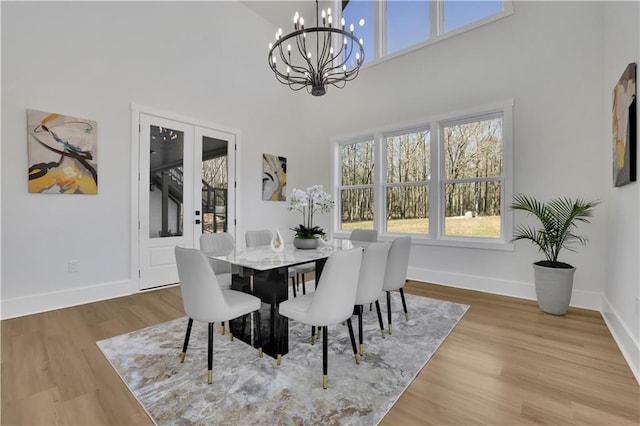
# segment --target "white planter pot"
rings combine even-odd
[[[556,315],[563,315],[567,312],[571,298],[575,268],[552,268],[533,264],[536,294],[539,307],[543,312]]]
[[[308,239],[298,238],[294,238],[293,243],[294,247],[298,248],[299,249],[314,249],[318,247],[319,243],[317,239],[315,238]]]

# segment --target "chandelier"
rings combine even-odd
[[[269,53],[268,57],[269,65],[280,83],[288,85],[292,90],[297,91],[306,88],[308,92],[315,96],[321,96],[326,93],[328,84],[342,89],[347,82],[355,79],[364,60],[363,40],[357,38],[354,34],[354,24],[350,24],[349,31],[345,30],[345,21],[342,17],[340,28],[334,27],[331,9],[321,11],[322,25],[320,27],[318,8],[318,1],[316,0],[316,27],[305,28],[304,19],[296,12],[293,19],[294,31],[284,36],[282,29],[278,29],[275,35],[275,43],[269,43]],[[364,19],[360,19],[359,26],[364,25]],[[310,48],[316,47],[313,54]]]

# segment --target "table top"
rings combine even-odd
[[[257,270],[264,271],[281,267],[287,267],[310,262],[329,257],[334,251],[351,249],[361,245],[360,243],[342,239],[335,239],[328,243],[321,243],[319,247],[315,249],[297,249],[291,244],[285,244],[283,251],[279,252],[272,250],[270,246],[260,246],[243,249],[235,249],[229,253],[217,252],[206,252],[205,254],[211,258],[227,262],[231,264]]]

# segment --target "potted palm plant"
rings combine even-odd
[[[535,287],[539,308],[544,312],[556,315],[563,315],[567,312],[571,298],[575,268],[569,264],[558,260],[561,249],[575,251],[574,244],[587,245],[588,237],[576,234],[577,225],[581,222],[590,223],[589,219],[592,215],[593,208],[600,202],[580,199],[574,200],[564,197],[557,198],[545,203],[534,198],[521,194],[516,194],[511,209],[522,211],[537,218],[540,226],[536,227],[524,224],[517,227],[514,232],[513,241],[522,240],[529,240],[536,245],[547,259],[533,262]]]

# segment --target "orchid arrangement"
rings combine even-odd
[[[303,223],[297,227],[291,229],[296,231],[295,238],[310,239],[316,238],[316,235],[324,235],[323,229],[317,226],[313,226],[313,217],[316,212],[323,213],[330,211],[334,207],[335,203],[327,192],[324,191],[322,185],[315,185],[308,188],[304,191],[296,188],[292,189],[290,196],[290,205],[288,209],[298,211],[303,214]]]

